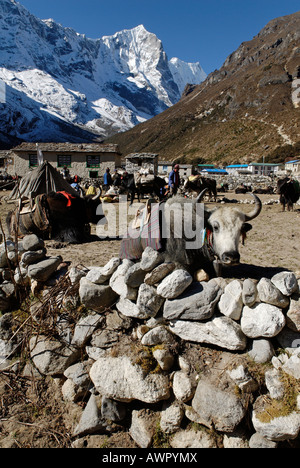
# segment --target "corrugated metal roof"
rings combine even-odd
[[[227,174],[227,171],[224,169],[204,169],[200,172],[216,173],[225,174]]]

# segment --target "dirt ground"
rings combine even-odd
[[[11,372],[0,372],[0,447],[8,448],[17,447],[25,448],[38,447],[71,447],[70,429],[74,424],[74,420],[78,420],[82,408],[78,405],[62,402],[60,386],[55,380],[48,378],[44,381],[38,380],[29,385],[26,379],[16,380]],[[253,228],[248,234],[245,246],[240,245],[241,261],[241,266],[227,271],[227,276],[234,277],[252,277],[271,276],[280,269],[286,269],[300,273],[300,205],[295,206],[295,212],[282,212],[279,204],[263,205],[262,212],[259,217],[252,221]],[[117,239],[110,239],[100,240],[96,235],[95,226],[92,230],[93,237],[91,242],[79,245],[63,246],[54,246],[53,241],[46,241],[47,255],[61,255],[64,261],[74,266],[78,265],[91,266],[104,266],[112,256],[118,256],[121,241]],[[88,447],[136,447],[132,440],[127,433],[112,435],[108,443],[106,436],[91,436],[88,443]],[[0,208],[1,221],[4,228],[6,213],[12,209],[12,205],[8,205],[2,198]],[[250,195],[237,195],[230,193],[225,196],[231,199],[251,199]],[[278,199],[278,195],[260,195],[262,203],[272,199]],[[251,211],[252,205],[234,204],[244,211]],[[1,192],[0,198],[8,194]],[[212,202],[208,206],[215,206]]]
[[[245,245],[240,245],[241,262],[247,270],[247,266],[267,268],[281,268],[293,270],[300,270],[300,206],[295,204],[293,212],[282,212],[280,204],[264,205],[260,216],[252,221],[253,229],[248,233]],[[61,255],[66,262],[71,262],[73,266],[80,264],[87,266],[103,266],[114,256],[118,256],[121,241],[115,238],[105,239],[99,239],[96,233],[96,227],[92,225],[92,239],[87,243],[76,245],[68,245],[61,248],[50,240],[46,242],[47,251],[49,255]],[[3,199],[0,208],[0,217],[5,229],[5,220],[7,212],[11,210],[14,205],[8,204]],[[241,200],[252,200],[250,195],[227,193],[225,198]],[[259,195],[263,203],[272,200],[278,200],[279,195]],[[251,204],[232,204],[232,206],[248,212],[253,208]],[[139,206],[137,199],[129,212],[129,221]],[[221,205],[213,203],[208,203],[209,208]],[[0,198],[8,194],[0,192]],[[118,207],[114,204],[116,211],[118,216]],[[253,268],[249,270],[251,275]],[[220,199],[224,196],[220,194]],[[234,271],[229,272],[234,275]]]
[[[252,221],[253,229],[248,233],[245,245],[240,245],[241,262],[242,266],[239,270],[246,275],[248,270],[249,276],[263,273],[264,269],[281,268],[288,269],[293,271],[300,270],[300,206],[296,205],[293,212],[282,212],[279,204],[272,205],[264,205],[261,213],[259,217]],[[84,263],[86,267],[90,265],[99,266],[104,266],[112,256],[119,256],[120,240],[113,239],[99,240],[96,234],[95,226],[91,229],[94,236],[93,241],[85,244],[68,246],[62,249],[59,249],[59,253],[63,256],[64,261],[70,261],[74,266],[78,263]],[[248,195],[238,195],[230,193],[225,196],[230,199],[247,200],[252,198]],[[231,206],[238,207],[248,213],[253,207],[253,205],[247,204],[232,204]],[[270,200],[278,199],[278,195],[259,195],[263,203]],[[47,240],[47,250],[49,254],[58,254],[58,249],[51,248],[52,242]],[[209,203],[208,207],[219,206],[219,204]],[[235,271],[231,269],[229,274],[235,276]],[[137,208],[132,208],[134,213]],[[139,206],[136,201],[136,206]]]

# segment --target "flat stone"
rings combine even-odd
[[[52,274],[56,271],[58,267],[62,262],[63,261],[61,256],[56,256],[58,257],[51,257],[47,259],[31,265],[29,265],[28,270],[28,276],[33,280],[44,282],[48,280]]]
[[[90,282],[86,277],[82,277],[80,281],[79,294],[82,305],[83,304],[87,307],[96,310],[101,310],[104,308],[112,306],[116,302],[118,295],[112,290],[110,286],[106,285],[100,285]]]
[[[138,295],[136,304],[139,309],[143,314],[144,318],[155,317],[160,309],[164,302],[164,298],[159,295],[155,287],[142,283],[138,291]]]
[[[279,289],[272,283],[272,281],[267,278],[261,278],[257,286],[258,296],[261,302],[263,302],[279,307],[284,308],[289,305],[289,298],[283,295]]]
[[[178,319],[183,320],[192,320],[199,321],[211,318],[214,312],[217,303],[221,295],[222,291],[214,280],[202,283],[194,282],[178,297],[174,299],[170,299],[165,302],[163,314],[164,318],[168,320],[174,320]]]
[[[290,306],[287,313],[287,326],[292,330],[296,332],[300,332],[300,298],[299,294],[295,294],[291,296],[290,305]]]
[[[275,351],[273,346],[270,340],[261,338],[262,339],[253,339],[251,348],[248,353],[251,358],[257,363],[265,363],[271,361],[272,357],[275,355]]]
[[[252,415],[252,422],[255,430],[268,440],[277,441],[282,441],[292,439],[296,439],[299,433],[300,429],[300,413],[295,411],[286,416],[273,417],[269,422],[265,422],[261,420],[260,414],[265,413],[266,404],[264,400],[264,396],[260,396],[255,402],[253,407],[254,409]]]
[[[41,335],[37,337],[33,336],[30,340],[30,347],[31,357],[34,364],[40,372],[41,374],[48,375],[54,375],[63,374],[63,372],[75,362],[79,355],[78,348],[72,345],[66,345],[59,341],[47,338],[46,336]]]
[[[141,263],[139,262],[129,268],[125,276],[124,280],[125,284],[133,288],[139,288],[140,286],[144,281],[144,280],[146,273],[141,267]]]
[[[198,414],[202,424],[210,428],[214,427],[215,430],[225,432],[233,432],[234,430],[242,420],[246,413],[246,409],[243,405],[240,397],[231,392],[225,391],[217,387],[204,378],[199,381],[192,403],[192,407]]]
[[[251,308],[246,305],[243,309],[241,321],[241,327],[244,334],[251,338],[256,338],[260,337],[271,338],[279,334],[285,325],[285,317],[282,312],[282,310],[275,306],[263,303],[260,303]]]
[[[192,277],[187,271],[182,269],[179,269],[174,271],[162,280],[162,282],[158,285],[157,290],[157,294],[167,299],[172,299],[176,298],[182,294],[190,285],[193,281]]]
[[[279,273],[275,275],[271,278],[272,283],[280,290],[283,295],[289,296],[296,292],[299,292],[299,288],[296,276],[293,272],[284,271]]]
[[[180,320],[172,322],[169,327],[172,333],[187,341],[210,344],[234,351],[246,349],[247,343],[247,338],[243,333],[239,324],[238,324],[228,317],[216,317],[216,318],[206,323],[202,323],[185,321],[180,321]]]
[[[46,249],[45,248],[40,250],[34,251],[30,251],[24,252],[24,253],[21,258],[21,261],[24,266],[28,266],[28,265],[36,263],[40,261],[45,258],[46,253]]]
[[[137,294],[137,289],[129,286],[125,283],[125,276],[129,268],[135,264],[128,259],[124,259],[122,262],[113,274],[110,279],[109,284],[112,290],[120,296],[127,299],[132,300],[136,300]]]
[[[242,284],[239,280],[234,280],[225,287],[224,292],[221,297],[219,303],[219,309],[222,314],[234,320],[239,320],[241,316],[243,305],[242,293],[243,289]]]
[[[23,249],[26,251],[36,251],[44,248],[44,241],[34,234],[29,234],[31,235],[26,235],[22,240]]]
[[[152,270],[159,264],[163,262],[163,258],[162,254],[148,246],[143,252],[141,259],[141,267],[144,271],[148,272]]]
[[[171,263],[163,263],[159,265],[150,272],[146,274],[144,282],[149,285],[153,285],[160,282],[161,281],[169,274],[175,269],[175,264],[170,262]]]
[[[146,403],[155,403],[159,401],[168,399],[170,395],[169,380],[167,376],[156,374],[149,374],[145,376],[143,369],[139,366],[132,363],[129,357],[125,356],[119,357],[107,357],[99,358],[93,365],[90,371],[90,376],[95,386],[100,394],[118,401],[129,402],[136,399]]]
[[[80,347],[84,345],[92,335],[101,323],[103,319],[101,315],[94,313],[81,318],[77,323],[75,327],[74,334],[72,341],[72,344]]]

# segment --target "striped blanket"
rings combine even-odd
[[[121,259],[137,260],[141,258],[143,252],[147,246],[149,246],[158,251],[162,249],[161,228],[161,223],[160,219],[161,215],[160,204],[156,203],[151,205],[151,211],[149,219],[148,221],[147,216],[148,212],[146,207],[141,213],[139,227],[136,227],[136,222],[132,223],[127,232],[127,236],[122,239],[119,255]]]

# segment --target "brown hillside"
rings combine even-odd
[[[121,152],[125,155],[131,152],[152,152],[159,153],[160,159],[169,160],[180,159],[187,162],[203,160],[219,164],[260,160],[264,156],[268,158],[278,146],[293,145],[299,140],[300,107],[295,107],[292,102],[293,82],[300,77],[300,12],[273,20],[252,40],[242,43],[240,47],[227,58],[221,69],[211,73],[205,81],[184,95],[178,103],[159,115],[146,122],[135,127],[129,131],[113,136],[109,141],[119,144]]]

